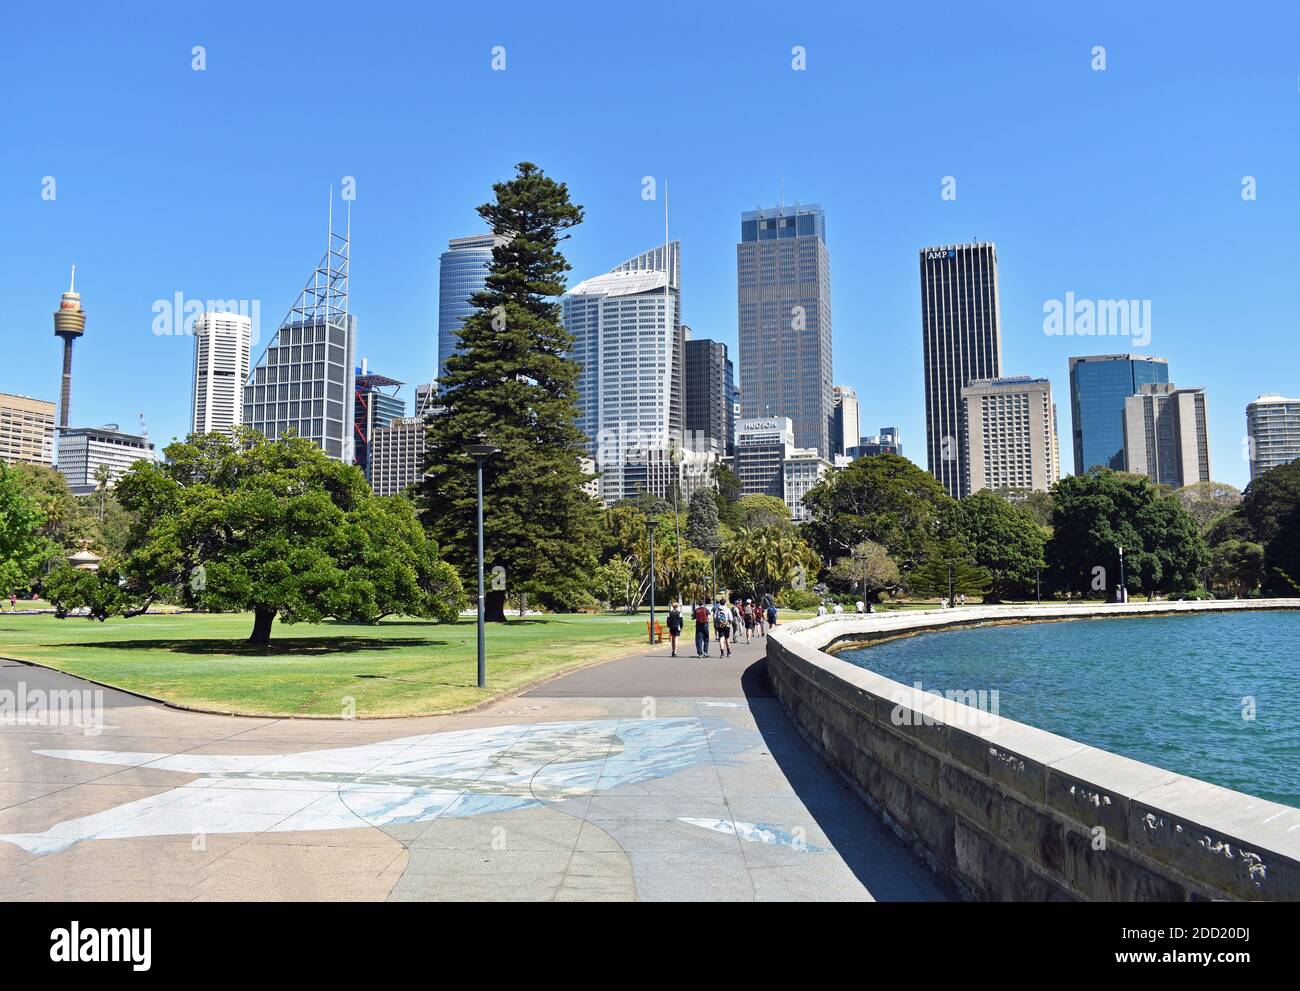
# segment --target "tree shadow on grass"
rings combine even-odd
[[[437,623],[433,620],[411,619],[383,619],[377,624],[366,624],[348,623],[336,620],[325,620],[319,625],[328,625],[344,627],[363,627],[372,629],[407,626],[423,627],[436,626],[443,628],[450,628],[467,626],[472,627],[476,625],[476,618],[472,616],[460,616],[455,623]],[[533,617],[521,619],[513,616],[504,623],[487,622],[488,630],[519,625],[546,625],[554,622],[562,617],[541,618]]]
[[[200,655],[270,656],[321,656],[411,648],[435,648],[448,646],[448,642],[414,637],[365,637],[340,636],[336,637],[282,637],[272,639],[269,645],[257,645],[242,639],[147,639],[70,643],[48,645],[54,647],[154,651]]]

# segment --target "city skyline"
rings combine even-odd
[[[49,341],[49,309],[73,262],[93,326],[78,348],[75,427],[146,417],[160,446],[187,430],[191,339],[152,330],[155,302],[173,297],[261,301],[263,346],[320,238],[320,198],[353,176],[360,264],[354,310],[361,315],[359,353],[406,382],[428,381],[437,363],[437,261],[448,240],[482,228],[473,210],[518,159],[529,158],[569,185],[588,218],[564,247],[575,275],[662,239],[662,201],[644,199],[644,177],[672,178],[672,229],[693,260],[681,318],[704,336],[736,346],[734,215],[786,195],[825,204],[837,287],[835,381],[857,388],[864,423],[892,422],[916,440],[923,428],[913,251],[926,244],[961,243],[976,235],[999,244],[1005,369],[1050,377],[1057,397],[1068,395],[1068,357],[1139,349],[1136,340],[1046,335],[1043,304],[1068,297],[1151,300],[1154,330],[1144,350],[1166,357],[1210,395],[1210,441],[1217,479],[1245,486],[1245,406],[1262,393],[1296,394],[1297,343],[1288,331],[1289,239],[1300,214],[1287,162],[1296,160],[1295,129],[1280,126],[1296,100],[1293,55],[1256,26],[1216,26],[1216,58],[1193,71],[1182,43],[1206,28],[1195,13],[1178,26],[1098,16],[1078,24],[1045,12],[1024,25],[958,13],[932,39],[939,71],[887,50],[872,59],[872,75],[897,105],[868,111],[888,154],[864,157],[855,122],[862,111],[832,96],[857,65],[844,19],[822,18],[816,25],[740,27],[747,55],[684,53],[665,85],[680,143],[619,132],[599,151],[573,148],[562,127],[529,124],[503,138],[491,126],[492,115],[524,92],[566,93],[572,111],[604,112],[610,99],[576,85],[583,74],[538,52],[553,36],[502,32],[486,15],[460,14],[445,26],[459,38],[448,75],[482,74],[487,85],[472,101],[428,104],[442,84],[395,64],[381,82],[357,82],[344,101],[357,133],[311,162],[285,160],[268,170],[263,147],[308,96],[268,55],[292,29],[284,15],[268,12],[262,35],[249,39],[219,20],[184,14],[165,30],[138,39],[122,34],[114,56],[132,66],[111,94],[88,91],[84,81],[104,74],[107,52],[71,38],[72,81],[38,92],[35,52],[56,38],[54,25],[20,15],[20,34],[32,41],[6,62],[13,78],[12,150],[0,202],[17,236],[4,276],[11,320],[25,342],[0,376],[0,390],[58,400],[58,340]],[[714,137],[690,90],[715,75],[749,91],[736,124],[798,111],[827,132],[834,153],[808,160],[774,147],[737,151]],[[935,135],[912,120],[921,106],[955,84],[986,100],[1011,100],[997,143],[964,120]],[[214,157],[200,122],[215,100],[238,104],[246,86],[273,93],[256,109],[238,107],[228,119],[248,139]],[[461,133],[455,160],[391,154],[427,116],[426,130]],[[238,230],[240,248],[172,236],[183,225]],[[649,63],[653,46],[624,41],[618,54],[625,72]],[[894,12],[883,27],[906,38],[929,29],[918,16]],[[1002,79],[975,78],[981,49],[1004,58]],[[1041,141],[1062,127],[1099,136],[1081,155],[1074,140]],[[77,141],[44,130],[52,115],[82,122]],[[1018,83],[1038,72],[1051,79],[1053,100],[1023,91]],[[510,54],[507,72],[492,73],[489,49],[499,40]],[[1088,53],[1094,44],[1110,45],[1107,71],[1090,70]],[[110,17],[90,11],[84,24],[118,39]],[[1205,155],[1201,136],[1209,125],[1224,135],[1223,148]],[[205,73],[190,70],[190,49],[201,43],[209,52]],[[1159,150],[1146,139],[1154,107],[1164,123]],[[582,27],[589,41],[618,36],[609,24]],[[363,30],[349,43],[371,53],[379,38]],[[795,43],[807,47],[807,70],[790,68]],[[1258,201],[1242,199],[1245,176],[1258,179]],[[161,168],[151,153],[165,139],[170,160]],[[41,199],[46,176],[57,180],[57,199]],[[956,200],[941,199],[947,176],[956,178]],[[420,99],[384,96],[397,82]],[[1236,346],[1241,329],[1250,327],[1251,347]],[[114,153],[86,157],[83,146]]]

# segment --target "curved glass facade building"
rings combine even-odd
[[[1133,354],[1116,354],[1069,358],[1074,466],[1074,474],[1080,475],[1095,467],[1107,467],[1117,471],[1125,471],[1124,415],[1126,399],[1139,393],[1143,385],[1169,383],[1168,362],[1162,358]]]
[[[444,375],[446,362],[458,345],[457,333],[464,319],[474,311],[470,298],[483,289],[492,258],[492,249],[498,240],[492,233],[449,239],[448,250],[440,256],[438,345],[438,379]]]

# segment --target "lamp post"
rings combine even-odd
[[[478,443],[465,445],[463,449],[466,454],[475,459],[477,471],[477,543],[478,565],[477,652],[477,687],[482,688],[486,687],[485,643],[485,590],[484,573],[483,472],[486,459],[499,451],[498,447],[486,443],[483,433],[478,435]]]
[[[1118,547],[1120,570],[1120,580],[1117,592],[1117,602],[1122,603],[1126,602],[1125,576],[1124,565],[1124,553],[1122,545]]]
[[[654,638],[655,622],[655,597],[656,593],[655,578],[654,541],[655,521],[653,517],[648,517],[649,553],[650,597],[649,642],[653,647],[655,642]]]

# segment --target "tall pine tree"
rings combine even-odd
[[[570,201],[566,184],[553,181],[531,162],[521,162],[513,179],[493,186],[496,199],[477,208],[498,239],[484,289],[470,300],[476,309],[460,326],[458,350],[449,358],[440,385],[442,411],[432,418],[428,433],[428,472],[423,489],[427,524],[446,557],[459,568],[468,588],[476,588],[476,481],[474,460],[463,453],[464,445],[483,440],[501,449],[486,461],[484,472],[485,565],[487,570],[486,619],[504,622],[507,592],[541,593],[565,600],[596,564],[598,505],[582,488],[583,437],[577,427],[577,365],[568,354],[573,340],[561,325],[559,303],[569,266],[557,246],[583,218],[582,208]]]

